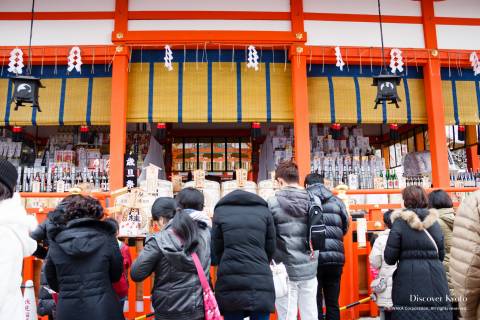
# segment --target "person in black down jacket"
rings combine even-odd
[[[274,261],[285,265],[289,279],[288,284],[288,295],[276,298],[276,307],[279,320],[287,320],[296,319],[298,309],[302,320],[317,320],[318,314],[316,299],[317,289],[317,279],[318,251],[311,257],[307,242],[307,216],[310,203],[308,194],[299,184],[298,168],[292,161],[279,163],[275,173],[275,177],[281,186],[281,190],[277,191],[275,196],[267,201],[275,222],[277,247],[274,256]]]
[[[390,265],[399,264],[393,276],[393,287],[392,291],[393,309],[392,320],[408,320],[412,319],[425,320],[452,320],[452,315],[448,284],[445,271],[442,262],[445,255],[443,234],[440,226],[437,221],[439,212],[435,209],[428,209],[428,200],[425,192],[420,186],[409,186],[402,191],[402,195],[405,209],[396,211],[392,214],[391,218],[393,225],[389,235],[384,253],[385,262]]]
[[[323,216],[326,229],[326,235],[325,250],[319,252],[317,276],[318,283],[317,296],[317,303],[319,314],[319,319],[323,319],[323,299],[325,300],[326,310],[326,320],[340,320],[339,302],[340,286],[342,271],[345,260],[343,238],[348,229],[349,217],[344,203],[322,184],[323,180],[319,174],[313,173],[307,176],[305,180],[305,186],[309,192],[321,202],[323,210]]]
[[[200,281],[192,258],[191,253],[197,253],[207,278],[209,278],[210,258],[210,232],[204,217],[199,215],[194,219],[186,211],[181,211],[175,214],[167,208],[175,205],[174,200],[167,198],[158,198],[152,206],[152,215],[154,219],[158,219],[158,224],[163,225],[162,230],[146,240],[144,248],[132,266],[130,273],[132,280],[137,282],[142,281],[153,273],[155,274],[152,292],[152,299],[156,320],[197,320],[204,319],[203,293]]]
[[[48,218],[39,225],[35,230],[30,233],[30,237],[36,241],[37,241],[37,250],[33,254],[36,258],[44,260],[41,271],[40,282],[40,286],[38,294],[37,313],[41,316],[48,316],[49,320],[55,319],[56,310],[56,306],[52,296],[47,290],[48,284],[45,274],[46,257],[48,252],[49,240],[47,231],[54,228],[51,218],[55,215],[60,213],[61,210],[54,210],[53,212],[49,213]]]
[[[91,197],[80,195],[72,195],[65,198],[60,204],[64,211],[62,215],[57,216],[53,222],[59,229],[46,230],[51,238],[45,271],[46,278],[51,288],[59,293],[59,298],[57,306],[57,320],[119,320],[124,319],[122,309],[117,296],[112,288],[112,283],[117,282],[123,274],[123,261],[115,235],[115,230],[107,223],[99,220],[103,217],[103,209],[98,200]]]
[[[275,292],[271,270],[269,265],[275,250],[275,228],[273,218],[268,208],[266,201],[254,194],[245,191],[237,190],[232,192],[219,201],[216,206],[213,219],[212,240],[214,249],[219,260],[217,279],[215,290],[217,301],[225,320],[243,319],[248,316],[252,320],[268,320],[270,313],[275,311]]]

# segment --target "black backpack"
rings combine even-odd
[[[326,227],[324,223],[323,214],[323,208],[320,199],[314,195],[309,191],[307,191],[309,196],[309,205],[307,221],[307,226],[308,230],[307,241],[308,248],[312,256],[314,253],[314,251],[322,251],[325,249],[326,233]]]

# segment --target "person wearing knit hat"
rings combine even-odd
[[[15,191],[16,183],[17,185],[18,174],[17,170],[14,165],[9,162],[9,161],[2,159],[0,161],[0,183],[9,191],[11,195],[9,196],[11,197]],[[0,191],[0,200],[2,200],[2,195]]]
[[[0,160],[0,241],[2,248],[0,267],[0,319],[18,320],[25,319],[25,307],[21,290],[22,278],[18,275],[21,275],[22,271],[23,258],[32,255],[37,247],[37,242],[29,237],[29,232],[34,230],[37,225],[35,217],[27,214],[19,195],[15,190],[17,179],[17,170],[12,164],[5,160]]]

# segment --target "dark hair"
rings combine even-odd
[[[203,211],[205,199],[202,192],[196,189],[191,187],[187,187],[179,192],[176,197],[177,206],[181,209],[191,209],[199,211]]]
[[[9,199],[13,197],[13,194],[7,186],[1,182],[0,183],[0,201],[6,200]]]
[[[61,216],[61,221],[56,221],[59,222],[68,223],[68,222],[76,219],[85,218],[91,218],[99,220],[104,216],[103,208],[98,200],[94,198],[89,196],[79,195],[71,195],[66,197],[60,202],[59,206],[63,212]]]
[[[427,196],[425,191],[422,187],[418,186],[407,186],[402,192],[402,196],[404,203],[405,208],[410,209],[428,208],[428,203]]]
[[[375,242],[378,238],[378,234],[376,233],[372,233],[369,240],[370,243],[370,247],[373,247]]]
[[[279,179],[279,178],[283,179],[286,183],[299,183],[299,177],[298,166],[292,161],[283,161],[278,165],[276,170],[275,173],[275,179]]]
[[[174,217],[171,223],[171,226],[175,233],[183,242],[184,252],[188,254],[194,252],[197,247],[199,242],[198,238],[198,225],[190,216],[186,211],[180,210]]]
[[[392,225],[391,216],[393,212],[393,210],[386,210],[388,211],[384,212],[383,217],[384,224],[390,229],[392,228]]]
[[[170,220],[175,216],[177,207],[174,199],[167,197],[160,197],[155,200],[155,201],[152,206],[151,212],[153,221],[157,221],[162,217],[166,218],[166,219]]]
[[[324,183],[324,180],[322,176],[317,173],[311,173],[307,175],[304,181],[304,187],[310,186],[315,184]]]
[[[110,217],[104,220],[104,222],[105,222],[111,226],[112,226],[113,229],[117,232],[119,232],[119,224],[117,220],[113,218]]]
[[[428,200],[429,208],[439,209],[446,208],[453,208],[453,203],[449,195],[443,190],[433,190],[428,196]]]

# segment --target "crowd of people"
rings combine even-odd
[[[265,320],[276,310],[280,320],[293,320],[300,316],[302,320],[340,319],[339,298],[342,271],[345,260],[343,238],[349,227],[349,217],[344,203],[325,187],[319,174],[309,174],[301,186],[297,166],[292,162],[282,162],[274,173],[281,189],[267,201],[254,194],[239,190],[233,191],[219,201],[211,219],[203,212],[204,198],[202,192],[192,188],[183,189],[175,198],[157,198],[152,207],[152,219],[160,231],[147,238],[142,251],[133,262],[124,243],[117,240],[118,226],[116,221],[105,216],[103,208],[95,198],[78,194],[67,196],[41,225],[36,226],[36,221],[27,215],[18,195],[14,193],[17,176],[15,167],[0,159],[0,242],[4,247],[0,260],[0,319],[24,319],[24,308],[21,289],[22,258],[32,255],[44,259],[38,305],[38,313],[59,320],[95,319],[99,320],[124,319],[123,309],[128,290],[128,273],[138,283],[153,274],[152,302],[156,319],[169,320],[217,319],[212,312],[216,307],[205,288],[210,280],[210,265],[218,266],[214,291],[219,310],[225,320],[249,319]],[[384,213],[385,229],[374,239],[369,261],[375,278],[371,285],[383,319],[457,319],[460,315],[467,320],[480,319],[480,191],[469,196],[455,213],[452,201],[446,192],[437,189],[429,194],[419,186],[409,186],[402,191],[403,209]],[[321,207],[324,226],[322,250],[314,251],[308,239],[311,203]],[[53,291],[58,292],[58,299],[52,296]]]

